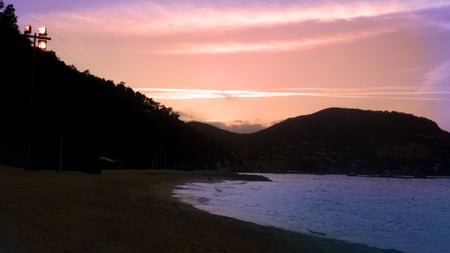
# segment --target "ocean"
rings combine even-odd
[[[450,249],[450,178],[438,178],[426,179],[404,178],[352,177],[341,175],[268,174],[267,174],[258,174],[270,178],[273,182],[229,181],[210,183],[191,183],[178,186],[173,192],[174,196],[184,202],[214,214],[231,217],[259,224],[326,237],[360,243],[385,249],[395,249],[407,253],[445,253]]]

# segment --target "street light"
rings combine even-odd
[[[36,46],[42,50],[46,50],[47,46],[47,41],[52,39],[47,36],[47,27],[38,27],[38,33],[32,33],[32,26],[27,24],[24,28],[23,36],[27,37],[32,39],[32,46],[33,44],[32,53],[32,60],[31,79],[29,105],[29,110],[27,132],[27,136],[26,165],[26,169],[32,169],[32,135],[33,113],[33,103],[35,80],[35,68]],[[35,43],[38,42],[38,44]]]
[[[43,50],[46,50],[47,46],[47,41],[50,40],[51,40],[51,38],[47,36],[47,28],[45,27],[39,27],[38,29],[38,33],[33,33],[32,35],[32,26],[30,25],[25,25],[24,27],[24,31],[23,35],[29,38],[32,38],[33,43],[33,47],[37,47]],[[37,41],[37,45],[36,43]]]
[[[24,28],[24,34],[31,34],[32,29],[31,25],[26,25]]]
[[[46,50],[47,46],[47,41],[45,40],[38,40],[38,42],[37,47],[43,50]]]
[[[41,36],[46,36],[47,34],[47,28],[45,27],[39,27],[38,30],[38,34]]]

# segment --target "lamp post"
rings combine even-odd
[[[47,46],[47,41],[52,39],[47,36],[47,27],[38,27],[38,33],[32,33],[32,29],[31,25],[27,25],[24,27],[24,31],[23,35],[27,37],[32,39],[32,58],[31,81],[30,90],[29,107],[29,111],[27,129],[27,136],[26,165],[26,169],[32,169],[32,135],[33,113],[33,103],[35,80],[35,67],[36,47],[42,50],[46,50]]]
[[[30,25],[26,25],[24,28],[24,33],[23,35],[27,37],[32,38],[33,44],[33,48],[37,47],[43,50],[46,50],[47,46],[47,41],[50,40],[51,40],[51,38],[47,36],[47,28],[45,27],[39,27],[38,29],[38,33],[32,33],[32,26]]]

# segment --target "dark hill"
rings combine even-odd
[[[240,134],[226,130],[218,128],[209,124],[204,123],[195,121],[187,123],[194,129],[206,136],[212,141],[220,143],[229,148],[233,149],[242,145],[242,143],[248,134]]]
[[[422,175],[426,174],[445,175],[450,175],[450,134],[442,130],[431,120],[404,113],[395,112],[367,111],[355,109],[329,108],[313,114],[288,119],[271,127],[252,134],[240,135],[196,124],[192,126],[207,135],[214,140],[224,143],[228,150],[234,153],[241,161],[241,169],[251,170],[290,171],[298,171],[320,173],[358,173],[384,175],[399,174]]]
[[[30,40],[19,33],[14,7],[9,5],[0,10],[0,48],[1,52],[0,63],[0,163],[21,166],[27,165],[31,160],[31,168],[57,169],[62,156],[62,167],[90,171],[103,167],[146,168],[202,168],[219,160],[225,153],[219,146],[209,142],[178,118],[177,114],[168,108],[121,83],[117,84],[112,81],[94,76],[87,70],[82,72],[58,59],[54,52],[47,52],[30,46]]]

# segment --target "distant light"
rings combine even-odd
[[[38,40],[38,44],[37,47],[41,49],[46,50],[47,46],[47,41],[45,40]]]
[[[47,28],[45,27],[39,27],[38,30],[38,34],[42,36],[46,36],[47,34]]]
[[[32,30],[32,29],[31,25],[25,25],[24,28],[24,34],[31,34]]]

